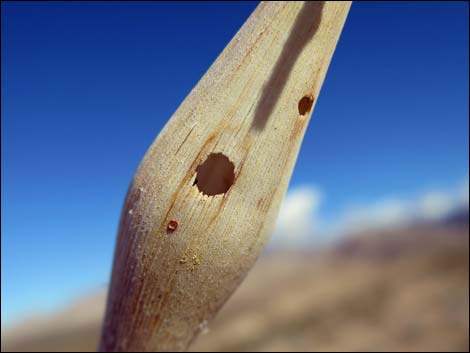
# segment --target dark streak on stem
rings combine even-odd
[[[257,106],[254,119],[252,123],[252,128],[259,130],[263,130],[286,83],[292,69],[298,57],[305,46],[315,34],[319,27],[321,20],[324,1],[306,1],[299,13],[289,36],[275,65],[268,81],[264,84],[261,98]]]

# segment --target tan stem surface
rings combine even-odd
[[[146,153],[129,188],[122,212],[100,348],[105,351],[178,351],[185,350],[201,329],[217,312],[247,274],[269,238],[290,179],[304,134],[350,6],[350,2],[262,2],[173,115]],[[222,192],[214,196],[206,196],[200,188],[208,194]],[[208,163],[200,167],[212,152]]]

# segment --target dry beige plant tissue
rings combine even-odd
[[[351,4],[347,2],[262,2],[248,19],[169,120],[145,155],[130,185],[122,211],[100,347],[101,351],[183,351],[223,305],[245,277],[268,240],[293,170],[304,134]]]

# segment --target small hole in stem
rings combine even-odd
[[[306,95],[299,101],[298,106],[299,115],[304,116],[308,113],[309,113],[313,105],[314,99],[312,95]]]
[[[175,220],[170,220],[167,226],[168,233],[169,232],[173,232],[177,229],[178,225],[178,222]]]

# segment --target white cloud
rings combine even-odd
[[[463,186],[446,190],[441,190],[437,189],[424,192],[413,198],[397,198],[387,197],[371,203],[363,205],[356,205],[349,208],[339,217],[337,225],[336,232],[341,234],[357,232],[375,229],[384,229],[404,226],[417,221],[421,222],[434,221],[444,218],[454,211],[468,206],[468,180],[465,187]]]
[[[425,220],[435,220],[445,216],[450,213],[458,201],[454,198],[456,197],[450,193],[441,191],[432,191],[425,194],[418,200],[417,205],[417,211],[419,217]]]
[[[339,218],[335,233],[339,233],[358,232],[374,228],[387,228],[392,227],[398,224],[404,224],[410,219],[410,206],[408,201],[397,198],[385,198],[368,204],[362,205],[354,205],[347,208]]]
[[[318,187],[306,185],[289,190],[281,207],[273,237],[272,245],[293,246],[331,241],[348,234],[375,229],[383,229],[401,227],[416,221],[434,221],[445,217],[457,209],[468,208],[469,200],[468,178],[456,188],[440,190],[439,189],[429,190],[411,198],[395,197],[386,197],[364,204],[354,204],[344,209],[336,218],[335,222],[327,222],[321,218],[319,213],[323,200],[323,194]]]
[[[294,189],[288,192],[282,204],[277,220],[275,231],[273,237],[273,241],[277,243],[290,244],[294,244],[306,240],[314,231],[317,217],[317,213],[322,199],[322,195],[318,188],[311,186],[303,186]]]

